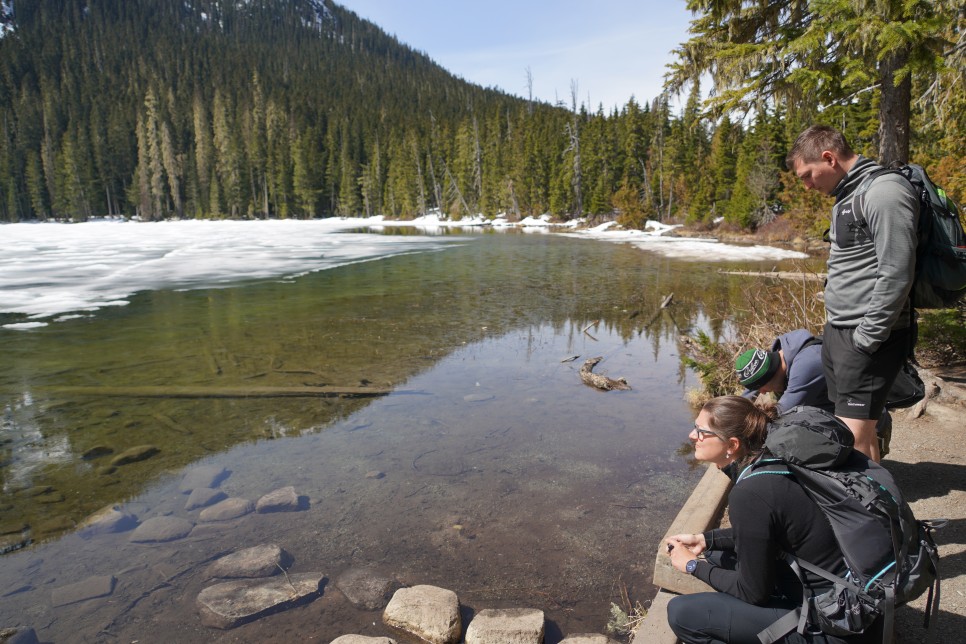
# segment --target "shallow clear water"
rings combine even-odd
[[[256,282],[225,289],[141,292],[128,306],[26,332],[0,332],[2,427],[2,543],[35,542],[0,559],[0,624],[36,627],[42,641],[275,641],[310,635],[325,642],[343,633],[383,634],[379,613],[356,610],[335,587],[340,573],[371,565],[407,584],[433,584],[452,589],[470,610],[524,605],[547,611],[550,643],[572,632],[602,632],[623,586],[633,599],[650,599],[653,549],[700,475],[683,448],[692,415],[684,396],[695,380],[680,364],[676,340],[694,327],[720,331],[723,313],[742,306],[743,283],[701,263],[672,261],[627,246],[541,235],[475,233],[443,250],[392,257],[279,281]],[[224,633],[202,627],[193,601],[210,582],[204,570],[220,554],[262,543],[277,543],[294,556],[291,572],[322,571],[329,578],[323,598]],[[179,485],[185,466],[221,464],[232,473],[220,486],[230,496],[254,499],[289,484],[309,500],[308,509],[284,514],[251,514],[229,522],[200,524],[183,540],[151,545],[130,543],[130,532],[84,539],[70,528],[95,511],[113,503],[143,519],[168,514],[198,522],[198,510],[186,511]],[[111,596],[55,608],[53,591],[94,575],[112,575],[118,580]],[[272,389],[319,385],[393,390],[389,395],[358,398],[304,397],[240,397]],[[632,391],[602,392],[583,385],[577,372],[584,359],[605,356],[596,372],[628,378]],[[110,460],[127,448],[148,444],[160,450],[149,459],[112,468]],[[662,311],[661,300],[673,291],[675,304]],[[166,397],[176,389],[193,397]]]

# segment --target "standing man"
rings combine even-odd
[[[832,127],[817,125],[806,129],[797,139],[786,159],[786,164],[808,188],[835,197],[830,228],[831,245],[825,294],[826,318],[822,356],[830,399],[835,403],[835,413],[855,435],[855,448],[879,462],[880,457],[875,428],[890,389],[913,344],[912,313],[909,298],[915,271],[919,201],[909,181],[894,172],[870,178],[881,166],[853,152],[842,133]]]

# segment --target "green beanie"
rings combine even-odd
[[[737,357],[735,367],[740,383],[750,390],[756,390],[770,381],[781,365],[781,358],[778,352],[767,352],[761,349],[749,349]]]

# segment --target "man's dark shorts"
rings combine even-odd
[[[842,418],[865,419],[879,419],[883,411],[887,396],[904,361],[908,357],[912,330],[908,328],[895,330],[871,355],[856,348],[853,342],[854,328],[836,328],[826,323],[823,333],[822,360],[827,382],[829,399],[835,404],[835,414]]]

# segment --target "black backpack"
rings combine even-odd
[[[848,427],[833,415],[814,407],[795,407],[770,425],[762,457],[743,472],[738,482],[760,473],[791,475],[823,512],[833,530],[849,571],[844,579],[786,552],[782,555],[806,586],[803,605],[777,621],[759,634],[762,644],[771,644],[794,630],[805,633],[807,628],[840,637],[861,634],[879,618],[883,618],[883,642],[892,642],[894,609],[930,591],[924,616],[927,627],[930,615],[938,611],[939,598],[938,551],[931,532],[945,524],[945,520],[921,521],[916,519],[887,470],[853,448],[853,436]],[[821,595],[810,595],[802,568],[833,582],[832,588]]]
[[[929,309],[953,307],[966,293],[966,233],[960,220],[957,206],[944,190],[933,183],[922,166],[914,164],[906,164],[894,169],[881,169],[872,173],[862,181],[855,191],[853,215],[856,225],[861,226],[867,223],[862,213],[865,195],[874,179],[885,174],[899,173],[912,184],[920,203],[920,214],[917,228],[918,240],[914,285],[910,296],[914,307]]]

